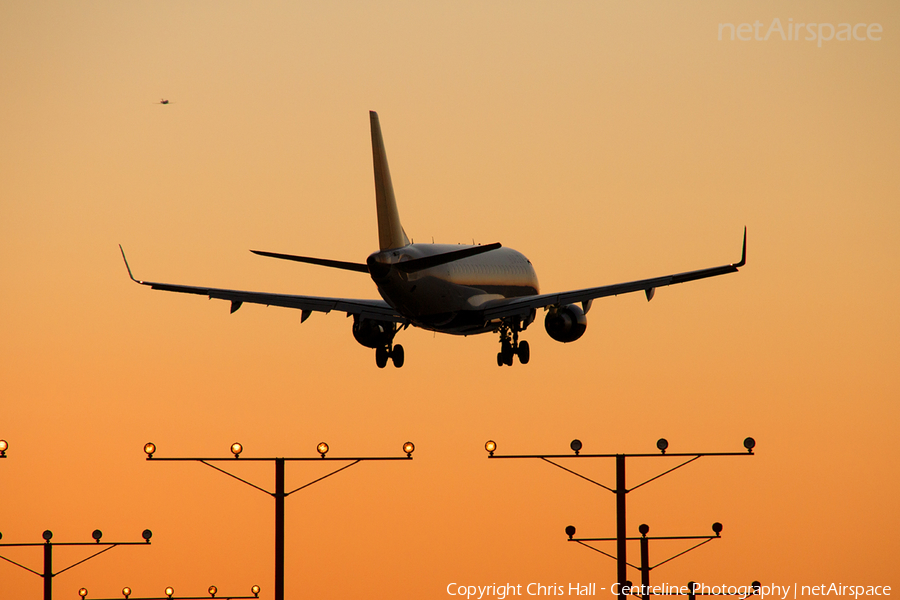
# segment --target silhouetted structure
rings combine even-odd
[[[52,578],[101,554],[108,551],[117,546],[128,545],[148,545],[153,534],[148,528],[142,532],[143,542],[101,542],[102,532],[98,529],[93,531],[92,536],[95,542],[51,542],[53,535],[50,530],[45,530],[42,535],[44,543],[0,543],[0,547],[18,547],[39,546],[43,547],[43,571],[39,572],[18,563],[8,558],[0,556],[4,560],[41,577],[43,581],[43,600],[52,600]],[[99,546],[105,546],[104,549],[55,573],[53,571],[53,563],[52,554],[54,546]]]
[[[687,453],[678,453],[666,454],[669,442],[664,438],[657,440],[657,447],[661,454],[581,454],[582,442],[576,438],[569,444],[574,454],[570,455],[547,454],[525,455],[494,455],[498,445],[492,439],[485,443],[485,449],[489,454],[489,458],[522,458],[541,459],[565,471],[615,494],[616,498],[616,538],[609,538],[617,541],[617,549],[615,558],[617,562],[617,581],[619,585],[619,597],[624,600],[626,596],[622,591],[627,580],[627,552],[626,543],[628,539],[626,531],[626,494],[635,490],[704,456],[752,456],[756,441],[750,436],[742,442],[747,452]],[[571,459],[574,458],[614,458],[616,467],[616,489],[611,488],[563,466],[549,459]],[[691,457],[682,463],[631,488],[626,488],[626,458],[660,458],[663,457]],[[574,535],[574,528],[570,538]]]
[[[409,460],[416,447],[410,442],[406,442],[403,446],[404,457],[325,457],[330,447],[322,441],[317,447],[320,457],[305,457],[239,458],[243,450],[241,443],[234,443],[231,447],[233,458],[192,458],[186,457],[168,458],[153,458],[157,447],[152,443],[145,444],[144,449],[148,461],[193,461],[202,463],[237,480],[269,495],[275,498],[275,600],[284,600],[285,520],[284,504],[286,497],[323,480],[363,461]],[[288,492],[285,488],[285,464],[289,461],[343,461],[349,463],[317,479]],[[271,492],[212,464],[212,462],[236,462],[234,460],[260,462],[272,462],[275,466],[275,491]]]

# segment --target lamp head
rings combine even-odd
[[[758,594],[760,590],[761,584],[759,581],[753,581],[751,585],[753,592],[753,593]]]
[[[92,537],[95,541],[95,542],[99,543],[103,535],[101,530],[97,529],[95,529],[92,533]]]
[[[639,532],[640,532],[642,536],[646,537],[646,536],[649,531],[649,526],[646,524],[641,524],[639,527]]]
[[[126,586],[122,589],[122,593],[123,595],[126,599],[130,596],[132,592],[131,588]]]
[[[174,592],[174,588],[170,586],[165,589],[165,594],[166,594],[168,598],[171,598],[173,596]]]
[[[571,541],[573,538],[576,532],[576,528],[574,526],[570,525],[565,528],[565,531]]]
[[[78,592],[80,597],[85,598],[87,595],[88,591],[86,588],[82,587],[83,588],[80,588]]]
[[[148,529],[144,529],[142,533],[142,538],[146,541],[144,542],[150,543],[150,540],[152,536],[152,531]]]
[[[485,450],[489,452],[489,456],[493,456],[495,449],[496,451],[497,445],[493,440],[490,440],[485,443]]]
[[[258,596],[260,592],[260,586],[256,585],[254,585],[253,587],[252,585],[251,592],[253,593],[255,597],[259,597]]]
[[[717,537],[719,537],[721,532],[723,528],[722,524],[718,522],[716,522],[712,525],[712,529]]]
[[[754,438],[750,437],[747,437],[743,442],[744,447],[746,448],[748,452],[752,454],[755,446],[755,442]]]
[[[329,448],[328,444],[324,442],[320,442],[317,446],[317,450],[320,454],[322,458],[325,458],[325,456],[329,450]]]
[[[45,530],[42,534],[42,538],[47,542],[49,542],[53,535],[52,531],[48,530]]]
[[[148,459],[151,459],[156,450],[155,443],[149,442],[144,445],[144,451]]]
[[[656,445],[657,447],[661,452],[664,455],[668,447],[668,442],[665,438],[661,438],[657,441]]]
[[[215,597],[215,595],[218,591],[216,586],[212,585],[208,587],[208,593],[209,593],[211,597]]]
[[[415,446],[412,442],[408,441],[403,446],[403,452],[405,452],[408,458],[411,458],[411,454],[415,451]]]
[[[693,595],[695,591],[696,587],[696,583],[693,581],[689,581],[687,585],[689,592],[689,594]]]
[[[5,440],[0,440],[0,458],[1,458],[5,457],[5,453],[8,448],[8,442]]]
[[[577,439],[575,439],[570,442],[570,447],[574,452],[577,456],[582,448],[582,442]]]
[[[231,445],[231,451],[233,454],[235,458],[239,458],[240,455],[243,449],[241,444],[236,442]]]

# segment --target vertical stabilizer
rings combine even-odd
[[[370,116],[375,184],[379,243],[380,249],[385,250],[399,248],[408,245],[409,241],[401,225],[395,199],[378,116],[376,112],[370,110]]]

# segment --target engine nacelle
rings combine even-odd
[[[353,335],[357,342],[366,347],[371,348],[380,348],[390,345],[395,333],[394,325],[392,322],[367,319],[354,315],[354,320],[352,329]]]
[[[582,309],[576,305],[571,304],[558,308],[551,308],[545,319],[545,328],[549,336],[554,340],[565,343],[574,341],[580,338],[585,332],[587,325],[587,319]]]

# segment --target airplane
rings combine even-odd
[[[390,360],[397,369],[403,366],[405,359],[403,345],[393,343],[397,334],[411,326],[437,332],[464,336],[485,333],[499,334],[500,348],[496,358],[498,366],[511,366],[516,356],[522,365],[530,361],[530,345],[519,337],[535,319],[537,309],[545,309],[544,327],[552,339],[565,343],[574,342],[586,332],[586,316],[596,298],[643,291],[650,302],[657,288],[735,272],[746,263],[746,226],[743,235],[742,257],[737,263],[629,282],[541,295],[533,264],[521,253],[498,243],[465,245],[412,243],[401,225],[377,112],[369,111],[373,157],[379,250],[369,255],[364,263],[252,250],[256,255],[369,274],[382,299],[333,298],[269,293],[191,286],[138,280],[133,275],[121,244],[120,249],[130,278],[137,283],[158,290],[199,295],[230,301],[232,314],[245,303],[284,307],[301,310],[301,324],[314,312],[339,311],[353,317],[352,334],[360,345],[375,350],[376,366],[383,369]]]

